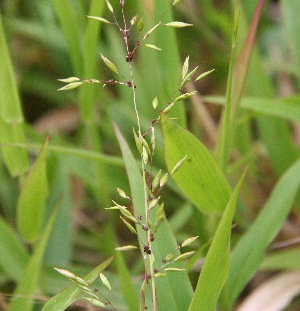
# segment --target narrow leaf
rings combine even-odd
[[[288,215],[300,185],[300,159],[292,165],[280,179],[267,202],[252,225],[238,243],[233,251],[230,272],[226,285],[226,290],[223,298],[231,307],[240,293],[257,270],[264,253],[270,243],[279,232]]]
[[[30,311],[33,309],[34,303],[33,303],[36,290],[38,283],[38,279],[41,271],[42,265],[42,261],[49,237],[51,233],[53,225],[57,215],[58,209],[58,204],[53,212],[43,233],[35,249],[33,254],[30,259],[24,271],[21,279],[20,279],[14,292],[14,298],[9,306],[8,311]]]
[[[46,201],[48,194],[48,185],[46,173],[46,151],[48,142],[47,138],[38,157],[32,167],[27,177],[22,186],[21,192],[18,200],[17,221],[19,231],[25,240],[29,242],[34,242],[38,237],[41,231],[44,218]]]
[[[17,234],[15,230],[13,230],[0,216],[0,254],[1,252],[0,261],[0,267],[4,274],[11,279],[16,282],[21,278],[24,269],[29,259],[29,257]]]
[[[230,198],[217,229],[211,245],[205,259],[194,295],[188,311],[204,310],[209,311],[215,311],[217,308],[217,302],[221,291],[223,287],[229,272],[230,260],[230,240],[232,223],[235,212],[238,195],[246,173],[246,169],[230,197]]]

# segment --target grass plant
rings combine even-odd
[[[250,304],[255,310],[265,310],[263,304],[274,302],[271,310],[299,310],[299,198],[300,177],[299,134],[300,112],[299,73],[296,69],[300,62],[298,33],[300,26],[295,12],[300,10],[299,0],[275,2],[239,0],[235,2],[179,0],[125,1],[11,0],[0,5],[0,149],[0,309],[11,311],[94,310],[215,311],[246,310]],[[267,16],[273,7],[281,12],[282,23]],[[271,289],[282,281],[290,290],[277,292]],[[34,114],[38,106],[46,118]],[[259,282],[261,272],[265,272],[267,280]]]

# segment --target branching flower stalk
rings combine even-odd
[[[137,216],[134,207],[131,203],[131,199],[127,196],[123,190],[117,188],[120,196],[130,201],[130,206],[133,210],[133,214],[128,210],[126,206],[121,205],[114,201],[114,206],[106,209],[117,209],[122,214],[121,219],[130,231],[134,234],[136,234],[144,252],[145,266],[145,271],[144,280],[141,291],[140,306],[141,310],[146,309],[145,295],[145,291],[149,281],[151,282],[153,310],[157,311],[158,309],[155,278],[164,277],[165,273],[160,272],[161,268],[165,271],[181,271],[185,269],[166,267],[178,261],[184,260],[194,254],[194,252],[189,252],[181,254],[174,259],[174,254],[181,248],[189,245],[198,237],[194,237],[186,240],[181,245],[176,248],[172,254],[168,254],[162,261],[162,265],[159,269],[154,267],[155,255],[152,250],[152,244],[155,240],[154,236],[159,226],[164,219],[164,207],[163,203],[159,204],[160,198],[160,193],[167,181],[168,177],[168,172],[161,177],[161,169],[154,178],[151,173],[152,169],[148,172],[148,165],[153,166],[153,158],[155,150],[155,136],[154,127],[160,120],[160,116],[152,120],[151,125],[143,135],[138,108],[136,88],[132,63],[138,49],[144,42],[159,26],[163,25],[174,28],[181,28],[193,25],[176,21],[163,24],[162,20],[165,14],[163,14],[160,21],[144,34],[141,40],[137,40],[132,51],[129,46],[130,31],[137,21],[137,15],[130,22],[130,28],[125,13],[125,0],[120,0],[120,5],[123,27],[120,24],[109,1],[110,0],[106,0],[107,7],[113,16],[114,22],[111,22],[101,17],[89,16],[88,17],[107,24],[111,24],[116,26],[122,35],[126,49],[127,54],[125,59],[128,64],[130,73],[130,79],[128,82],[118,71],[115,65],[105,56],[100,54],[105,65],[115,73],[120,75],[124,81],[119,81],[112,79],[107,80],[87,79],[82,80],[76,77],[59,80],[67,84],[58,91],[70,90],[78,87],[85,83],[102,84],[105,86],[110,86],[117,84],[132,87],[134,108],[136,116],[138,129],[137,133],[133,129],[136,145],[141,157],[141,164],[143,184],[144,206],[145,220],[141,215]],[[196,93],[194,92],[184,93],[184,86],[193,78],[198,66],[189,72],[189,57],[187,57],[183,65],[181,81],[178,88],[174,93],[162,112],[168,114],[176,102],[187,99]],[[158,205],[155,226],[150,223],[149,214],[153,208]],[[130,222],[133,222],[136,226],[140,226],[145,233],[145,243],[141,238]],[[186,159],[186,156],[176,164],[171,172],[171,175],[177,171]],[[117,247],[116,250],[121,251],[125,251],[137,248],[131,244],[126,246]],[[197,81],[205,77],[214,70],[211,70],[200,75],[193,81]],[[160,50],[160,48],[152,44],[144,44],[144,46],[156,50]],[[145,138],[151,131],[151,149]],[[90,295],[89,301],[95,304],[100,302],[95,301],[97,296]],[[138,22],[138,30],[143,31],[143,22],[142,19]],[[158,100],[156,96],[152,104],[154,109],[158,106]],[[74,282],[74,276],[67,272],[65,276],[71,278]],[[177,4],[181,0],[174,0],[173,5]]]

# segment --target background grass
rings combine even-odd
[[[0,41],[0,137],[1,147],[0,170],[0,293],[0,308],[5,309],[11,300],[23,294],[35,299],[34,308],[40,310],[46,299],[69,283],[51,268],[54,266],[64,267],[83,276],[113,255],[116,245],[137,244],[116,214],[105,210],[117,196],[116,186],[130,192],[119,145],[111,121],[116,123],[137,159],[132,130],[136,123],[131,89],[120,86],[102,88],[97,85],[86,85],[71,92],[56,92],[62,86],[56,79],[72,76],[87,78],[108,79],[112,76],[99,57],[100,52],[113,61],[123,75],[128,75],[122,38],[115,28],[87,19],[85,15],[96,15],[112,19],[103,1],[10,0],[1,2]],[[245,273],[245,278],[237,283],[232,270],[222,298],[222,309],[231,308],[243,289],[248,285],[241,298],[245,297],[260,277],[260,270],[299,270],[300,265],[297,254],[299,241],[293,247],[276,250],[267,249],[274,237],[273,243],[299,238],[299,212],[298,177],[287,170],[299,158],[300,84],[299,68],[300,60],[299,19],[296,13],[300,11],[299,0],[265,1],[262,12],[240,109],[237,116],[232,145],[233,153],[226,169],[230,183],[237,184],[245,165],[255,155],[241,189],[234,220],[235,225],[232,234],[233,261],[237,266],[244,261],[240,254],[260,238],[255,235],[268,224],[269,232],[263,232],[266,243],[259,243],[254,264]],[[215,154],[217,142],[220,138],[217,131],[221,116],[221,107],[225,102],[226,85],[231,51],[234,7],[229,1],[183,0],[180,4],[166,14],[163,21],[181,20],[195,25],[186,29],[173,30],[162,26],[150,41],[163,49],[160,53],[146,48],[140,49],[134,64],[136,84],[142,87],[138,100],[142,129],[147,130],[151,121],[166,104],[178,87],[182,64],[186,56],[190,55],[190,69],[200,64],[200,73],[216,68],[212,74],[195,85],[199,94],[196,98],[179,104],[174,111],[178,123],[187,128]],[[199,274],[199,265],[191,265],[205,256],[219,219],[202,213],[189,202],[171,179],[163,194],[169,226],[165,232],[175,234],[178,244],[188,237],[200,235],[194,246],[198,251],[188,266],[191,283],[195,288]],[[49,192],[45,206],[42,231],[38,232],[40,244],[24,235],[17,220],[18,210],[26,172],[34,162],[45,161],[47,173]],[[111,265],[107,274],[115,291],[107,297],[122,310],[135,310],[143,268],[143,260],[135,252],[122,255]],[[144,19],[146,30],[160,18],[169,1],[131,1],[125,4],[129,19],[137,14]],[[238,59],[257,1],[241,1],[239,25],[234,60]],[[31,265],[36,266],[36,283],[26,294],[20,290]],[[159,167],[165,168],[159,127],[157,127],[157,146],[154,171]],[[269,211],[256,218],[262,208],[273,209],[281,204],[286,207],[285,212],[270,222]],[[46,151],[46,160],[37,158],[48,133],[50,138]],[[50,217],[58,201],[60,206],[55,221]],[[151,103],[157,95],[160,107],[154,112]],[[297,310],[300,301],[295,299],[288,310]],[[233,283],[237,284],[235,294],[226,295]],[[117,8],[119,1],[110,1]],[[82,309],[87,303],[78,302]],[[127,285],[133,293],[128,296]],[[297,172],[298,163],[291,172]],[[99,280],[94,286],[101,288]]]

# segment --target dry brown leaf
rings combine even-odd
[[[236,311],[251,311],[255,310],[266,311],[279,311],[284,309],[291,301],[294,297],[300,293],[300,272],[285,272],[287,273],[282,273],[270,278],[252,292],[242,303],[237,309]]]

